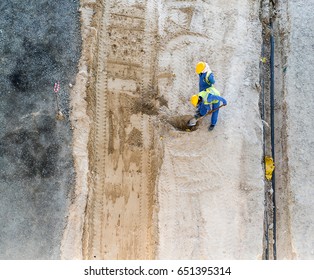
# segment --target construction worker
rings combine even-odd
[[[196,64],[195,72],[199,75],[199,92],[205,90],[215,84],[215,80],[214,75],[209,66],[206,62],[201,61]]]
[[[189,121],[189,126],[194,126],[196,123],[198,118],[199,118],[205,115],[211,110],[215,110],[212,114],[211,119],[211,123],[208,129],[209,131],[213,130],[217,122],[220,104],[221,101],[223,103],[223,107],[227,105],[227,101],[223,98],[220,95],[219,91],[213,86],[212,86],[202,91],[197,94],[192,96],[190,102],[191,100],[192,105],[197,108],[196,114],[195,114],[193,119]]]

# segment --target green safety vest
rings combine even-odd
[[[211,104],[215,104],[219,102],[218,100],[213,100],[215,101],[209,102],[207,100],[209,94],[210,94],[218,96],[220,96],[220,94],[218,90],[212,86],[208,88],[204,91],[202,91],[197,95],[202,97],[205,105]]]

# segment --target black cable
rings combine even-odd
[[[275,126],[274,121],[275,123],[274,116],[274,91],[275,85],[274,64],[274,48],[275,46],[273,32],[273,23],[271,18],[270,20],[270,27],[271,31],[270,42],[271,46],[270,67],[270,98],[271,120],[271,138],[272,156],[274,163],[275,161]],[[274,260],[278,259],[277,258],[276,249],[276,197],[275,176],[275,171],[274,169],[272,176],[273,199],[273,237],[274,241],[273,244],[273,248]]]

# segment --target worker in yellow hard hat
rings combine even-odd
[[[223,107],[227,105],[227,101],[222,97],[221,97],[219,92],[213,85],[205,90],[201,91],[197,94],[193,95],[190,100],[194,107],[198,108],[197,109],[193,119],[189,121],[189,125],[192,126],[196,124],[197,119],[207,114],[207,112],[211,110],[215,110],[212,114],[211,119],[211,123],[208,129],[209,131],[213,130],[217,122],[220,104],[221,101],[223,103]]]
[[[209,66],[206,62],[202,61],[196,64],[195,72],[199,75],[199,92],[205,90],[215,84],[215,80],[214,75]]]

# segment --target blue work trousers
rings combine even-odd
[[[200,116],[204,116],[208,111],[217,109],[219,107],[220,103],[220,102],[212,104],[205,105],[203,102],[199,104],[196,113],[195,117]],[[216,125],[218,118],[219,109],[212,113],[211,120],[211,125]]]

